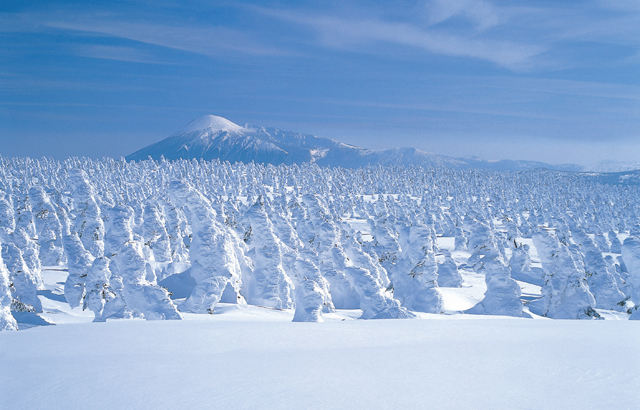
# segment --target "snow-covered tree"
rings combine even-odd
[[[623,310],[625,295],[619,290],[613,273],[609,271],[609,267],[605,261],[600,248],[587,236],[583,240],[581,251],[584,258],[585,274],[590,290],[596,301],[596,307],[601,309],[618,310]]]
[[[83,246],[76,233],[70,233],[62,238],[68,263],[68,268],[69,274],[65,283],[65,296],[67,301],[72,308],[80,306],[85,294],[85,283],[88,272],[95,258]]]
[[[86,173],[78,168],[70,171],[69,179],[73,192],[74,207],[73,212],[74,217],[73,222],[72,233],[76,233],[81,240],[84,247],[89,252],[95,257],[101,257],[104,253],[104,223],[101,217],[101,211],[95,199],[95,190],[91,184]]]
[[[87,308],[94,312],[95,316],[94,321],[102,321],[107,319],[103,317],[105,304],[116,298],[116,294],[110,286],[111,273],[109,266],[110,260],[106,257],[101,257],[95,259],[87,273],[85,284],[85,295],[83,309]]]
[[[513,316],[518,317],[522,315],[523,304],[520,299],[521,291],[519,286],[516,281],[511,278],[509,265],[508,267],[499,251],[495,248],[490,248],[485,254],[481,261],[481,265],[477,273],[484,273],[487,287],[483,300],[471,310],[474,313],[480,313],[484,314]]]
[[[134,239],[134,234],[132,230],[133,209],[127,206],[115,206],[111,212],[111,223],[107,236],[106,256],[112,259],[109,266],[112,273],[110,284],[115,295],[114,299],[106,300],[103,312],[103,320],[112,317],[141,317],[148,320],[167,319],[182,319],[170,298],[167,290],[154,283],[155,277],[152,270],[147,269],[147,263],[143,256],[142,244]]]
[[[542,292],[544,306],[543,315],[557,319],[588,319],[601,317],[595,310],[595,299],[589,289],[585,276],[585,272],[578,267],[567,245],[560,243],[552,230],[543,229],[532,236],[536,249],[541,260],[544,273]]]
[[[39,254],[43,265],[48,266],[58,266],[64,263],[64,252],[62,242],[62,227],[57,216],[55,205],[51,201],[48,195],[42,187],[38,186],[29,189],[29,197],[33,211],[39,247]]]
[[[143,234],[145,245],[149,247],[154,261],[162,263],[172,262],[169,236],[165,227],[165,219],[162,213],[162,208],[158,205],[157,201],[152,200],[148,200],[145,206],[143,216]]]
[[[636,226],[640,221],[640,196],[633,179],[604,184],[599,176],[548,171],[501,172],[415,167],[322,168],[315,164],[271,165],[192,160],[127,162],[123,160],[76,158],[60,161],[48,159],[0,158],[0,242],[8,249],[11,243],[40,287],[39,267],[69,263],[66,296],[72,305],[94,310],[97,320],[153,315],[151,305],[170,306],[171,302],[156,282],[172,274],[195,275],[203,271],[194,299],[209,307],[216,305],[209,297],[220,293],[219,302],[240,301],[244,295],[252,303],[298,309],[298,318],[316,320],[334,304],[338,308],[364,308],[366,318],[388,312],[398,315],[404,277],[398,280],[393,275],[413,272],[426,282],[408,289],[401,302],[418,310],[410,290],[423,289],[415,297],[438,293],[436,285],[458,286],[461,278],[452,257],[437,248],[435,238],[460,252],[455,258],[471,253],[463,269],[471,268],[488,278],[487,306],[493,295],[508,295],[517,304],[511,280],[493,280],[505,277],[509,269],[513,279],[542,284],[541,269],[530,267],[530,254],[518,241],[548,229],[554,230],[557,243],[551,242],[546,262],[545,280],[555,277],[543,289],[551,306],[548,317],[589,317],[589,308],[624,310],[639,303],[633,284],[637,274],[629,247],[623,261],[620,238],[639,236]],[[190,206],[174,203],[170,181],[186,180],[211,211],[212,228],[201,228]],[[195,256],[207,254],[208,238],[203,232],[212,232],[217,255],[228,255],[237,282],[211,272],[225,265],[224,259]],[[405,241],[400,234],[409,226],[407,232],[425,230],[425,243]],[[595,300],[595,305],[581,288],[584,281]],[[12,267],[23,266],[17,257],[5,262]],[[265,214],[252,208],[258,199]],[[193,266],[194,259],[208,267]],[[126,288],[145,290],[136,294]],[[248,295],[265,296],[252,300]]]
[[[463,279],[454,260],[451,255],[450,251],[446,249],[440,249],[444,259],[442,263],[438,264],[438,268],[437,273],[438,273],[437,282],[439,287],[462,287]]]
[[[530,247],[526,243],[513,249],[509,262],[509,266],[511,270],[511,275],[514,279],[539,285],[542,285],[542,278],[533,274],[531,267]]]
[[[443,301],[437,284],[438,272],[438,267],[434,250],[432,232],[426,227],[409,226],[402,230],[401,237],[401,261],[397,263],[392,275],[393,281],[393,295],[405,307],[410,310],[431,313],[441,313]]]
[[[640,236],[632,235],[625,239],[621,250],[623,261],[628,273],[628,280],[631,292],[631,300],[634,302],[635,306],[632,310],[631,319],[640,320]]]
[[[293,322],[323,322],[322,315],[323,310],[333,311],[333,306],[329,292],[329,286],[327,281],[322,277],[318,268],[308,259],[297,258],[295,262],[295,269],[297,280],[295,291],[295,312]]]
[[[221,301],[235,303],[246,303],[240,292],[242,285],[242,272],[233,237],[235,232],[216,221],[216,215],[209,201],[200,193],[183,182],[176,181],[171,183],[170,194],[174,203],[179,204],[188,209],[193,233],[189,251],[191,266],[190,275],[196,281],[197,285],[184,303],[180,305],[179,310],[197,313],[213,313],[215,304]]]
[[[15,215],[12,204],[3,197],[0,201],[0,236],[3,242],[11,241],[10,236],[16,228],[15,219]]]
[[[21,250],[12,243],[2,244],[2,257],[9,272],[10,284],[12,291],[12,310],[19,312],[42,312],[42,305],[37,295],[38,283],[36,278],[30,270],[23,259]]]
[[[295,304],[294,299],[294,284],[286,272],[285,255],[291,251],[275,234],[273,225],[264,208],[264,204],[258,199],[245,216],[247,218],[249,227],[245,236],[249,250],[248,255],[254,262],[254,270],[249,283],[246,297],[249,303],[270,307],[285,309],[293,308]]]
[[[611,245],[610,246],[610,252],[615,253],[621,253],[621,248],[622,244],[619,239],[616,233],[613,230],[608,232],[608,239]]]
[[[9,273],[1,258],[0,259],[0,331],[5,331],[18,330],[18,326],[14,318],[11,313],[11,309],[13,300],[10,288]]]

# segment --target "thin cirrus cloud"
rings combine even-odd
[[[150,53],[144,51],[137,48],[106,45],[86,44],[88,45],[76,45],[70,48],[70,54],[72,54],[84,57],[129,62],[152,64],[171,64],[168,62],[162,61]]]
[[[237,53],[268,56],[273,55],[284,55],[288,53],[280,49],[259,44],[248,35],[237,30],[214,26],[206,27],[179,26],[151,23],[137,23],[105,20],[97,21],[87,21],[87,19],[79,19],[83,22],[59,20],[50,21],[43,24],[47,27],[68,30],[95,33],[183,51],[191,52],[211,57],[219,57],[229,53]]]
[[[304,8],[295,11],[254,6],[236,6],[243,11],[266,17],[262,23],[242,28],[227,26],[223,23],[212,25],[184,21],[170,24],[151,20],[123,20],[121,15],[107,13],[100,16],[78,13],[49,16],[35,14],[0,17],[0,22],[10,23],[0,30],[39,30],[49,28],[96,34],[190,52],[216,58],[234,54],[257,56],[299,56],[300,50],[295,47],[305,35],[296,37],[294,42],[283,40],[300,31],[279,28],[285,37],[273,36],[273,23],[295,26],[312,34],[311,42],[325,48],[362,53],[368,51],[380,53],[379,45],[398,46],[423,53],[484,60],[513,71],[569,67],[580,63],[567,61],[559,42],[586,40],[618,44],[637,45],[640,38],[640,15],[635,8],[621,8],[602,1],[577,9],[559,5],[545,8],[501,6],[482,0],[430,0],[411,8],[401,9],[391,17],[388,9],[373,5],[370,10],[357,6],[344,13],[337,8],[320,12]],[[126,61],[155,62],[150,56],[124,50],[110,49],[101,54],[89,49],[79,49],[75,52],[86,56]],[[272,42],[264,44],[269,37]]]
[[[458,15],[462,15],[474,25],[477,31],[483,31],[500,23],[501,19],[500,13],[496,7],[486,1],[478,0],[436,0],[425,3],[425,8],[428,8],[428,13],[427,20],[430,25],[438,24]]]
[[[637,49],[640,44],[640,9],[628,6],[624,8],[603,1],[589,2],[579,7],[571,7],[560,3],[544,6],[499,6],[483,0],[432,0],[422,3],[420,7],[397,11],[359,9],[314,12],[307,10],[276,10],[264,8],[253,8],[256,12],[290,23],[311,31],[315,36],[319,45],[327,48],[360,52],[369,45],[387,44],[411,48],[429,54],[473,58],[490,62],[513,71],[558,70],[579,66],[590,56],[574,56],[572,47],[599,44],[605,50],[607,44],[616,44]],[[374,48],[371,52],[380,54],[380,48]]]
[[[465,36],[452,34],[430,27],[428,23],[423,26],[404,22],[390,22],[372,18],[360,20],[329,16],[314,16],[284,11],[261,10],[267,15],[312,29],[317,33],[321,45],[331,48],[357,50],[363,45],[382,43],[405,46],[420,49],[426,52],[457,57],[470,57],[488,61],[512,70],[528,69],[533,63],[532,59],[546,51],[547,47],[542,45],[518,43],[510,40],[484,38],[472,35]],[[448,12],[432,21],[431,24],[436,24],[449,18],[460,11]],[[490,20],[480,20],[479,27],[487,28]]]

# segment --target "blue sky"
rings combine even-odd
[[[165,137],[202,114],[217,114],[240,124],[251,123],[318,135],[369,148],[409,146],[451,156],[477,155],[489,159],[526,159],[560,163],[588,163],[605,159],[640,160],[640,1],[482,1],[460,0],[409,1],[260,1],[252,2],[198,1],[3,1],[0,5],[0,155],[65,158],[72,155],[121,157]]]

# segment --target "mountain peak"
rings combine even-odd
[[[443,166],[461,169],[472,168],[492,169],[498,171],[516,171],[534,168],[544,168],[568,171],[579,171],[583,167],[572,165],[555,166],[539,162],[527,161],[487,161],[477,157],[456,158],[430,153],[413,148],[400,148],[376,150],[365,149],[320,137],[267,127],[249,126],[243,127],[221,117],[213,115],[205,115],[194,120],[169,137],[127,156],[127,160],[144,160],[150,157],[156,159],[201,158],[206,160],[217,159],[230,162],[285,164],[314,163],[321,166],[352,168],[372,165]]]
[[[205,115],[192,121],[178,131],[177,131],[175,135],[188,133],[196,131],[203,131],[211,128],[214,131],[242,131],[246,129],[222,117],[213,115]]]

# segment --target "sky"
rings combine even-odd
[[[206,114],[220,115],[242,126],[247,123],[312,134],[368,148],[412,147],[453,157],[478,156],[487,159],[519,159],[586,164],[602,160],[640,161],[640,0],[534,1],[433,0],[423,1],[171,1],[0,1],[0,155],[61,158],[76,156],[119,158],[166,137],[193,119]]]

